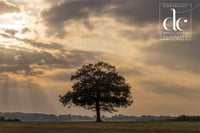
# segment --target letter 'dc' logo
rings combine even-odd
[[[183,31],[183,30],[180,26],[180,22],[183,20],[184,23],[187,23],[189,21],[186,19],[183,18],[185,17],[181,17],[176,20],[176,10],[173,8],[171,8],[172,13],[173,11],[173,16],[172,17],[168,17],[164,19],[163,24],[163,28],[168,31],[173,31],[171,30],[176,31]],[[171,29],[167,26],[167,22],[169,21],[172,20],[172,25]]]

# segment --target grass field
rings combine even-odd
[[[200,133],[200,122],[105,122],[101,123],[89,122],[76,122],[56,123],[35,123],[15,122],[1,122],[0,125],[0,133]]]

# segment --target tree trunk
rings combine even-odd
[[[102,122],[100,114],[100,105],[98,100],[96,100],[96,122]]]

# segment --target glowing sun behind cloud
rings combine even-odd
[[[33,22],[34,22],[31,17],[29,17],[25,12],[21,12],[19,13],[9,13],[1,15],[0,16],[0,28],[1,42],[3,42],[2,44],[7,46],[8,47],[12,45],[17,45],[24,46],[21,44],[23,43],[18,40],[20,39],[29,38],[33,38],[34,36],[32,32],[31,31],[31,27],[33,26]]]
[[[26,27],[29,27],[31,24],[31,22],[28,17],[24,12],[20,12],[22,13],[12,13],[1,15],[0,18],[1,23],[0,25],[1,29],[10,29],[14,30],[19,31]]]

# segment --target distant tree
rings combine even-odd
[[[2,116],[0,116],[0,121],[5,121],[5,118]]]
[[[66,94],[58,96],[60,97],[60,101],[64,106],[68,105],[69,109],[72,105],[77,106],[79,106],[89,110],[96,111],[96,121],[101,122],[100,111],[109,112],[111,113],[118,110],[115,109],[121,107],[127,108],[126,107],[131,105],[133,101],[132,98],[130,91],[130,86],[125,81],[124,77],[123,77],[117,73],[115,67],[107,63],[103,62],[98,62],[100,63],[84,65],[83,64],[82,68],[78,69],[75,74],[71,76],[71,80],[75,82],[74,83],[72,87],[74,91],[68,91]]]
[[[200,121],[200,116],[190,116],[182,115],[178,117],[175,119],[178,121]]]

